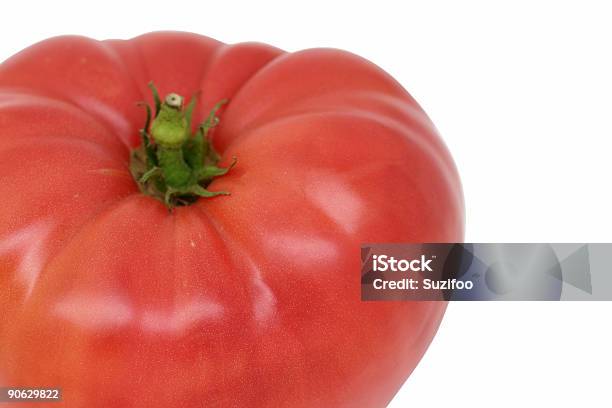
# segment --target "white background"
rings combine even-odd
[[[604,2],[523,2],[461,1],[408,3],[379,1],[360,2],[304,1],[299,3],[254,1],[238,3],[228,1],[183,3],[167,1],[162,5],[124,1],[117,5],[107,1],[69,3],[55,0],[34,5],[24,1],[3,4],[0,59],[4,59],[23,48],[46,37],[61,34],[82,34],[98,38],[126,38],[153,30],[172,29],[199,32],[229,43],[256,39],[291,51],[316,46],[328,46],[346,49],[371,59],[398,79],[424,107],[438,127],[455,158],[463,180],[467,207],[467,242],[612,242],[612,8]],[[524,303],[451,303],[439,333],[425,357],[390,407],[594,407],[612,407],[610,384],[612,361],[612,303]]]

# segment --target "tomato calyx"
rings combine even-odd
[[[155,102],[154,116],[151,106],[143,102],[138,104],[146,109],[146,117],[145,126],[140,131],[142,145],[132,151],[130,170],[140,189],[144,193],[162,201],[171,209],[175,207],[192,204],[200,197],[208,198],[231,193],[224,191],[210,191],[206,188],[214,178],[225,175],[236,163],[235,157],[228,168],[217,167],[220,157],[213,147],[209,137],[209,131],[219,123],[218,110],[227,103],[227,99],[222,100],[214,106],[205,120],[192,133],[192,116],[197,100],[196,96],[192,97],[188,105],[184,107],[184,97],[175,93],[170,93],[162,101],[156,88],[153,83],[149,83]]]

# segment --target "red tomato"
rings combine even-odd
[[[460,182],[452,159],[427,116],[400,84],[372,63],[342,50],[314,49],[293,53],[256,43],[228,45],[192,33],[151,33],[128,41],[97,41],[80,37],[56,37],[28,48],[0,65],[0,287],[0,386],[62,387],[64,401],[51,407],[385,407],[415,367],[434,336],[445,309],[444,302],[360,302],[360,244],[367,242],[439,242],[463,240],[464,216]],[[170,210],[160,201],[141,193],[128,168],[131,150],[139,145],[145,112],[135,103],[152,99],[146,84],[152,79],[163,95],[172,91],[187,96],[202,92],[193,118],[203,119],[218,100],[229,98],[213,138],[226,166],[234,155],[239,164],[226,175],[215,179],[208,188],[232,193]]]

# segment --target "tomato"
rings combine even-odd
[[[368,242],[442,242],[463,240],[464,208],[458,173],[447,150],[427,116],[401,85],[374,64],[344,51],[320,48],[290,53],[257,42],[229,45],[195,34],[165,32],[147,34],[128,41],[101,41],[71,36],[52,38],[26,49],[0,65],[0,328],[0,385],[63,388],[61,407],[384,407],[417,365],[433,337],[445,311],[444,302],[361,302],[360,297],[360,244]],[[200,92],[193,118],[202,121],[219,101],[230,100],[218,110],[219,124],[210,134],[226,169],[234,156],[238,164],[206,187],[211,191],[227,191],[232,195],[204,198],[170,209],[163,201],[142,193],[129,170],[131,151],[139,146],[146,113],[136,102],[154,103],[147,83],[153,81],[162,96],[172,92],[187,97]]]

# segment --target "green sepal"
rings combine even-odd
[[[150,178],[161,174],[161,168],[157,167],[152,167],[140,177],[139,182],[142,183],[147,183]]]
[[[195,136],[188,140],[183,147],[183,151],[185,159],[188,164],[192,169],[196,169],[201,168],[204,164],[204,158],[206,154],[206,147],[200,131],[198,129]]]
[[[154,99],[155,109],[155,117],[157,117],[161,108],[161,100],[159,94],[159,93],[153,82],[148,82],[148,86],[152,93]]]
[[[237,161],[236,157],[234,157],[231,164],[226,168],[222,168],[215,165],[207,165],[202,167],[197,173],[198,181],[204,181],[211,180],[215,177],[221,176],[226,174],[236,165]]]
[[[193,112],[195,107],[197,103],[197,97],[193,96],[185,110],[185,120],[186,118],[188,132],[191,132],[192,118]]]
[[[142,102],[137,105],[146,108],[146,119],[144,128],[140,129],[140,133],[143,147],[144,147],[147,159],[147,163],[148,167],[154,167],[158,165],[157,160],[154,149],[150,141],[150,135],[148,134],[152,117],[152,114],[150,106],[146,102]]]
[[[205,121],[201,123],[199,127],[202,131],[204,138],[207,138],[209,130],[214,127],[219,123],[219,118],[216,114],[221,107],[229,102],[229,99],[224,99],[219,102],[213,107]]]
[[[203,197],[208,198],[223,195],[230,195],[230,193],[225,191],[210,191],[197,184],[195,184],[190,192],[200,197]]]

